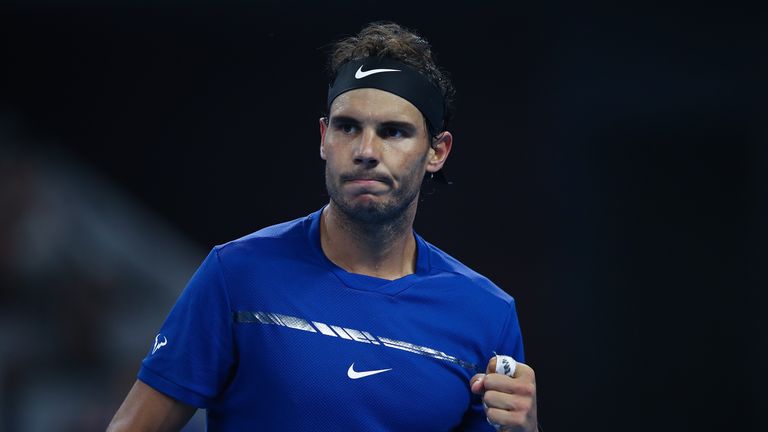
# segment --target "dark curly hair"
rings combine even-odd
[[[328,70],[331,83],[340,68],[347,62],[368,57],[386,57],[402,62],[414,68],[441,90],[444,103],[443,128],[447,127],[448,122],[452,119],[454,110],[453,105],[455,90],[446,72],[440,69],[436,64],[429,42],[411,30],[392,22],[378,21],[367,24],[357,35],[348,37],[338,41],[331,46],[331,51],[328,58]]]

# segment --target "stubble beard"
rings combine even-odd
[[[421,178],[417,182],[415,177],[424,175],[416,169],[406,177],[402,178],[399,184],[405,186],[390,191],[386,200],[356,203],[351,199],[347,199],[341,190],[342,185],[337,176],[332,176],[326,164],[326,188],[332,202],[348,221],[367,231],[372,230],[398,230],[407,220],[409,207],[416,204],[416,200],[420,192]]]

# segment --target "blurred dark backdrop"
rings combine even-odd
[[[433,45],[439,63],[451,73],[458,91],[454,150],[445,170],[455,185],[437,188],[422,201],[416,229],[426,238],[495,281],[516,298],[526,341],[527,359],[538,375],[540,416],[547,431],[768,430],[764,414],[766,375],[766,166],[766,14],[738,5],[557,4],[427,3],[363,0],[356,2],[218,2],[215,6],[173,2],[63,0],[52,5],[35,0],[0,5],[0,189],[1,351],[0,429],[43,430],[54,421],[73,430],[100,430],[118,406],[170,305],[209,248],[265,226],[308,214],[325,203],[317,121],[325,109],[324,53],[329,42],[354,33],[368,21],[388,19],[419,30]],[[112,257],[94,271],[89,263],[95,255]]]

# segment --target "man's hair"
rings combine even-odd
[[[443,124],[444,130],[453,116],[453,101],[455,90],[446,73],[437,66],[429,43],[413,31],[395,23],[383,21],[369,23],[356,35],[345,38],[332,45],[328,63],[328,69],[331,83],[341,67],[347,62],[368,57],[384,57],[396,60],[413,67],[439,89],[443,96],[444,105]]]

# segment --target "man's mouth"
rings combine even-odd
[[[342,182],[357,184],[362,185],[370,185],[378,183],[382,183],[388,186],[392,185],[391,184],[391,180],[389,178],[382,176],[361,176],[347,175],[343,175],[341,178]]]

